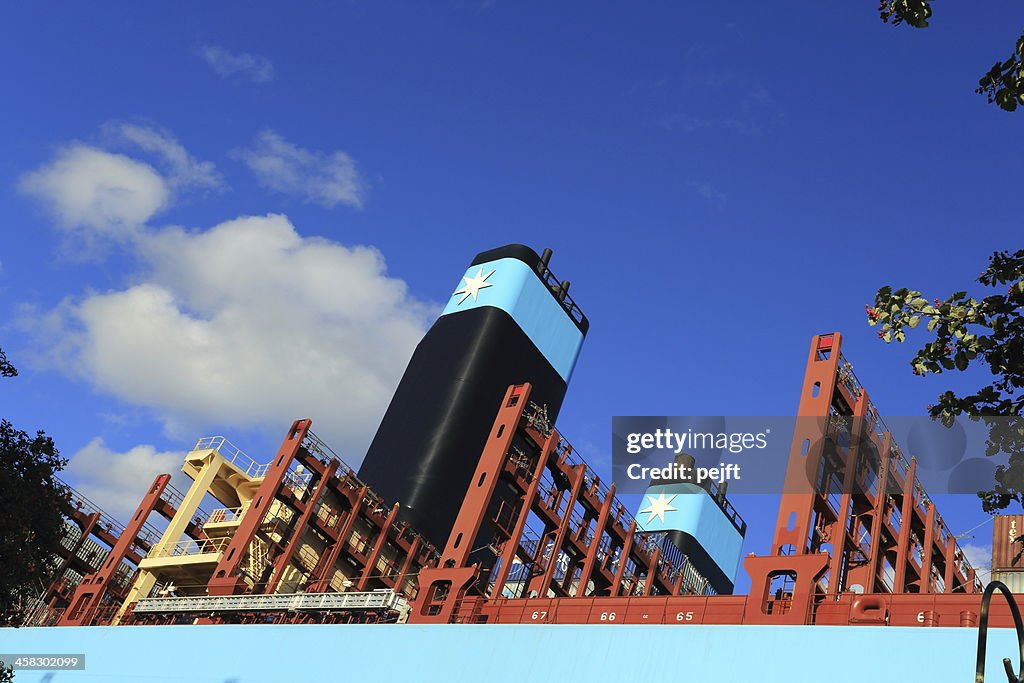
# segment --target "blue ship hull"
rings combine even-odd
[[[17,671],[15,683],[133,682],[230,683],[291,683],[435,681],[485,680],[491,683],[602,681],[657,683],[673,681],[714,682],[803,683],[873,681],[879,678],[934,683],[961,683],[973,680],[978,630],[970,628],[783,626],[477,625],[221,625],[213,626],[145,626],[0,629],[0,651],[45,654],[85,653],[85,671]],[[1015,656],[1017,644],[1013,629],[990,630],[987,668],[991,680],[1003,678],[1001,657]],[[515,667],[497,665],[519,651]],[[850,653],[842,662],[836,662],[836,652]],[[884,662],[874,656],[886,652]]]

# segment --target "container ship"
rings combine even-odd
[[[1018,651],[1013,600],[993,602],[919,480],[916,460],[905,455],[846,359],[838,331],[811,337],[786,478],[812,480],[813,486],[785,487],[771,546],[762,554],[741,555],[747,525],[722,484],[653,480],[642,502],[649,519],[641,522],[554,425],[590,322],[549,266],[552,253],[510,244],[475,256],[442,312],[416,349],[359,469],[350,468],[303,418],[290,423],[276,452],[251,456],[223,436],[201,437],[183,461],[188,490],[175,489],[168,473],[156,477],[127,523],[118,522],[69,486],[62,543],[52,581],[19,628],[0,629],[0,659],[16,653],[39,658],[39,667],[18,667],[15,681],[192,681],[230,683],[313,681],[448,681],[471,676],[491,681],[868,681],[895,677],[924,681],[977,681],[979,635],[988,640],[989,680],[1003,680],[1001,657]],[[1024,530],[1024,518],[997,519],[997,535]],[[732,594],[740,566],[751,579],[749,595]]]

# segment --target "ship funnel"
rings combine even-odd
[[[590,322],[576,307],[566,308],[567,283],[551,286],[553,280],[547,268],[553,250],[545,249],[542,255],[523,245],[511,244],[478,254],[453,286],[447,306],[416,348],[358,473],[384,499],[401,503],[400,517],[439,548],[445,545],[509,385],[531,383],[530,400],[547,407],[548,420],[556,419]]]
[[[675,463],[683,467],[692,469],[696,463],[695,457],[687,453],[679,453],[675,459]]]

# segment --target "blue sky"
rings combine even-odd
[[[553,272],[573,281],[572,293],[593,322],[558,427],[600,467],[608,467],[610,418],[614,414],[789,414],[794,412],[810,335],[840,329],[860,377],[884,414],[921,414],[948,378],[915,379],[905,364],[913,349],[883,346],[864,322],[863,307],[882,284],[908,285],[938,296],[966,287],[994,249],[1015,247],[1020,122],[972,92],[979,74],[1011,50],[1019,24],[1008,0],[969,7],[941,4],[928,32],[878,22],[875,3],[465,2],[358,2],[290,7],[266,3],[148,7],[12,6],[1,29],[4,153],[0,159],[0,342],[23,373],[0,390],[0,413],[22,428],[44,427],[73,461],[67,477],[118,513],[130,506],[122,490],[177,462],[197,436],[223,432],[257,458],[274,448],[293,418],[307,416],[350,463],[358,462],[410,352],[476,252],[511,241],[554,250]],[[736,503],[753,522],[746,552],[767,552],[775,502],[760,498]],[[985,519],[973,499],[960,499],[941,508],[956,531]]]

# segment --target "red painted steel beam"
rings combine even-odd
[[[108,554],[106,560],[97,572],[87,575],[76,589],[69,606],[57,624],[61,626],[80,626],[92,624],[97,610],[108,589],[110,580],[120,567],[132,544],[136,543],[149,515],[158,504],[164,491],[171,478],[170,474],[161,474],[156,477],[128,523]]]
[[[368,487],[364,485],[357,490],[355,498],[350,501],[351,506],[340,531],[329,552],[322,556],[314,573],[316,579],[310,589],[311,592],[325,592],[329,585],[338,557],[342,550],[348,543],[354,523],[358,517],[362,506],[362,502],[368,491]]]
[[[400,509],[400,505],[396,502],[392,507],[385,521],[381,527],[378,536],[370,553],[367,557],[367,560],[357,584],[357,591],[365,591],[369,581],[376,570],[376,565],[379,560],[384,547],[388,538],[388,533],[396,522]]]
[[[570,488],[563,492],[568,495],[564,516],[554,531],[548,565],[542,575],[538,577],[537,588],[540,594],[545,594],[554,581],[555,573],[558,567],[558,561],[561,556],[573,510],[583,485],[583,466],[573,467],[570,476]],[[567,574],[571,574],[571,568],[567,568]]]
[[[897,541],[897,556],[893,589],[894,593],[906,593],[906,580],[907,568],[911,560],[910,555],[911,536],[915,494],[914,485],[916,478],[916,458],[911,458],[909,469],[905,475],[902,488],[900,529]]]
[[[494,494],[508,451],[528,403],[531,389],[529,384],[508,387],[506,393],[473,476],[445,548],[441,556],[441,565],[466,566],[474,541],[479,533],[487,512],[488,506]]]
[[[784,493],[781,498],[772,552],[782,554],[783,547],[792,546],[794,553],[803,554],[810,551],[808,544],[813,530],[816,493],[811,490],[814,482],[808,482],[808,473],[818,471],[819,464],[824,455],[824,441],[821,437],[832,400],[838,368],[841,335],[837,334],[816,336],[812,340],[798,406],[795,432],[785,483]],[[806,456],[802,452],[805,438],[809,444]]]
[[[599,508],[596,520],[594,533],[587,550],[582,569],[580,579],[581,590],[576,591],[581,596],[594,575],[598,562],[598,553],[609,522],[612,507],[615,502],[615,487],[613,483]],[[675,592],[679,592],[677,587]]]
[[[932,569],[936,516],[935,505],[930,501],[926,503],[927,510],[924,543],[922,551],[921,582],[921,593],[930,593],[934,592],[932,588],[933,583],[931,569]]]
[[[636,520],[630,522],[624,542],[622,546],[611,589],[612,595],[620,595],[622,584],[625,574],[626,567],[629,561],[633,548],[633,542],[636,532]]]
[[[516,557],[520,549],[519,541],[524,531],[528,515],[519,513],[508,538],[503,545],[499,568],[494,580],[493,595],[502,595]],[[521,504],[521,509],[530,509],[536,501],[542,476],[549,456],[557,443],[558,436],[556,431],[552,431],[543,444],[536,464],[532,473],[532,479],[528,485]]]
[[[53,601],[63,592],[66,581],[64,576],[67,570],[74,565],[81,566],[81,561],[78,554],[85,542],[89,538],[101,515],[98,511],[84,516],[78,511],[73,511],[70,515],[79,527],[80,534],[73,546],[61,559],[61,563],[53,574],[53,578],[45,593],[45,601],[52,606]]]
[[[274,593],[280,584],[285,570],[291,561],[308,527],[311,518],[315,514],[327,485],[334,476],[340,464],[337,460],[333,460],[325,466],[320,465],[319,479],[315,488],[308,500],[304,504],[299,518],[291,528],[291,536],[284,550],[275,561],[274,568],[265,593]]]
[[[291,464],[296,457],[311,426],[311,420],[305,419],[293,423],[281,445],[273,462],[269,467],[255,495],[253,501],[227,546],[208,583],[208,595],[230,595],[245,592],[249,588],[244,580],[239,574],[240,565],[264,520],[273,502],[278,496],[284,484],[285,477]]]
[[[864,418],[867,412],[868,402],[866,392],[862,391],[860,396],[848,401],[853,410],[851,425],[850,445],[843,457],[844,464],[843,490],[840,500],[837,518],[832,525],[833,556],[831,561],[828,593],[833,596],[846,589],[844,573],[845,566],[851,554],[857,547],[848,534],[849,514],[858,472],[858,457],[860,453],[859,439],[865,426]]]
[[[511,385],[507,390],[450,535],[437,567],[420,569],[420,589],[410,615],[410,622],[427,623],[447,623],[453,620],[456,610],[479,575],[479,567],[467,565],[473,544],[484,520],[509,448],[517,432],[530,395],[531,384]],[[529,510],[525,505],[520,515],[527,515]],[[519,543],[517,538],[509,541]]]
[[[413,541],[394,582],[393,588],[397,591],[404,593],[402,587],[415,561],[422,542],[422,537],[416,536]]]

